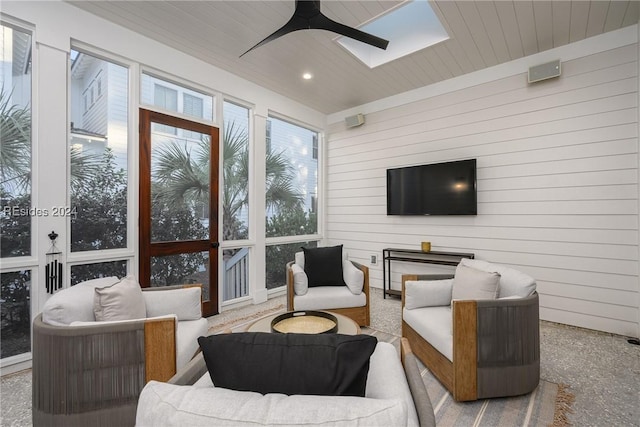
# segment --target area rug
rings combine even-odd
[[[218,321],[215,316],[210,318],[208,333],[209,335],[224,332],[243,332],[255,321],[271,314],[285,311],[285,307],[282,303],[277,306],[257,312],[249,312],[245,315],[235,315],[228,319],[222,319]]]
[[[418,361],[419,366],[426,388],[433,405],[437,426],[469,426],[478,427],[485,426],[490,427],[503,426],[507,427],[522,426],[545,426],[562,427],[571,425],[568,416],[572,411],[571,406],[575,397],[569,392],[567,385],[552,383],[541,379],[539,385],[532,393],[518,397],[488,399],[471,402],[455,402],[451,395],[422,363]],[[392,343],[399,351],[400,337],[370,328],[363,328],[361,332],[375,336],[381,341]]]

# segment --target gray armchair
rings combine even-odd
[[[503,289],[509,288],[514,295],[505,295],[497,299],[453,300],[446,304],[433,303],[426,307],[407,309],[406,302],[419,287],[439,287],[446,290],[447,281],[454,275],[403,275],[402,305],[403,309],[402,336],[408,339],[415,354],[451,393],[456,401],[467,401],[488,398],[519,395],[531,392],[538,386],[540,374],[539,324],[539,299],[533,279],[515,270],[481,261],[464,260],[468,263],[501,270],[504,274],[500,278]],[[518,292],[516,283],[520,280],[528,288]],[[407,289],[407,284],[412,281],[412,290]]]
[[[206,334],[208,327],[207,320],[201,317],[201,289],[186,285],[190,290],[177,286],[143,289],[148,312],[156,317],[122,321],[96,322],[81,318],[67,324],[48,324],[47,311],[38,315],[33,322],[32,403],[33,425],[41,426],[134,426],[139,393],[149,380],[166,381],[198,351],[197,337]],[[93,304],[89,299],[94,287],[85,282],[54,295],[60,303],[56,308],[60,319],[60,307],[73,311],[83,304]],[[176,314],[166,315],[160,314],[167,310]]]

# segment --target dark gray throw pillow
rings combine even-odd
[[[375,337],[366,335],[320,334],[294,334],[254,333],[248,332],[213,335],[198,338],[211,379],[215,386],[240,391],[252,391],[264,394],[269,393],[345,396],[364,396],[369,367],[369,360],[378,341]]]
[[[304,253],[304,269],[308,279],[308,287],[325,286],[346,286],[343,278],[342,255],[343,245],[337,245],[339,246],[312,248],[302,248]]]

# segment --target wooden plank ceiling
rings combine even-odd
[[[281,94],[328,114],[471,72],[638,23],[640,2],[634,0],[594,1],[485,0],[473,1],[431,1],[432,5],[450,35],[449,40],[373,69],[368,68],[337,44],[335,34],[317,30],[297,31],[265,45],[240,58],[242,53],[284,24],[293,13],[295,0],[281,1],[70,1],[73,5],[156,40]],[[321,9],[330,18],[347,25],[357,27],[399,5],[404,1],[344,1],[324,0]],[[301,79],[302,72],[311,72],[315,78],[308,81]]]

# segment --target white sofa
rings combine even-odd
[[[288,395],[273,393],[263,394],[246,391],[238,391],[214,387],[201,354],[197,356],[168,383],[152,381],[146,385],[140,396],[135,425],[139,427],[224,425],[229,426],[291,426],[295,425],[316,426],[436,426],[432,407],[414,357],[405,339],[402,344],[402,363],[394,346],[388,343],[379,342],[371,356],[366,388],[365,397]]]
[[[508,267],[480,260],[463,259],[456,270],[456,275],[403,275],[402,308],[402,336],[408,338],[416,354],[458,401],[524,394],[530,392],[537,387],[539,380],[539,306],[535,279],[524,273]],[[471,271],[470,292],[477,297],[456,298],[455,280],[462,282],[461,275],[466,271]],[[496,289],[480,290],[482,278],[492,281]]]
[[[199,349],[197,338],[208,333],[208,321],[202,317],[201,302],[201,286],[190,285],[140,289],[134,278],[130,276],[122,280],[112,277],[90,280],[57,292],[44,304],[43,311],[33,322],[33,417],[35,425],[133,425],[138,394],[149,380],[167,380],[190,361]],[[125,284],[134,294],[117,294],[112,291]],[[96,321],[96,315],[119,320]],[[96,299],[96,294],[101,294],[101,299]]]

